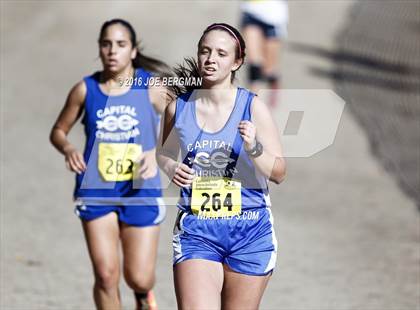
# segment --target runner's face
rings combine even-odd
[[[105,31],[99,43],[100,55],[103,65],[105,70],[112,72],[122,72],[126,67],[131,65],[131,61],[135,58],[136,54],[136,49],[132,45],[130,39],[128,30],[123,26],[119,24],[115,24],[108,27]]]
[[[235,40],[226,31],[220,30],[212,30],[205,35],[198,50],[198,63],[200,74],[204,81],[205,81],[217,84],[219,82],[226,80],[226,78],[230,79],[231,72],[235,70],[240,66],[241,60],[236,58],[236,54],[235,52],[237,48]]]

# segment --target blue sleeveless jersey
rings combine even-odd
[[[184,163],[195,170],[196,175],[206,177],[229,177],[241,181],[241,187],[242,209],[260,208],[269,207],[270,203],[267,180],[254,166],[252,161],[243,148],[243,140],[240,136],[238,128],[240,120],[251,120],[251,105],[254,94],[243,88],[238,88],[234,107],[226,124],[221,130],[215,133],[209,133],[200,128],[197,122],[195,110],[195,103],[191,98],[191,92],[179,97],[176,103],[175,122],[174,126],[179,138],[182,158]],[[191,188],[181,188],[181,196],[177,206],[184,211],[191,211]]]
[[[150,101],[147,87],[139,83],[134,83],[127,93],[115,96],[106,96],[99,87],[100,72],[96,73],[84,78],[87,90],[84,106],[85,110],[83,121],[86,137],[86,141],[84,153],[84,159],[87,165],[87,170],[80,175],[76,175],[76,184],[73,198],[83,201],[87,204],[94,204],[109,203],[142,205],[152,203],[155,197],[161,197],[161,185],[159,171],[154,178],[145,180],[139,179],[109,181],[104,179],[98,168],[98,158],[100,145],[110,145],[123,144],[116,147],[125,147],[124,144],[141,145],[142,151],[147,151],[156,147],[160,117],[154,109]],[[137,81],[141,80],[145,82],[151,75],[142,69],[136,69]],[[104,168],[122,170],[121,162],[113,163],[111,159]]]

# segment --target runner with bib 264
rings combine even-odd
[[[176,71],[180,77],[202,77],[202,87],[187,87],[175,89],[178,98],[169,104],[165,112],[161,141],[157,150],[159,166],[180,189],[179,212],[175,225],[173,239],[174,255],[173,259],[175,286],[179,309],[257,309],[268,281],[275,266],[277,246],[270,209],[271,205],[268,189],[268,179],[278,184],[285,178],[285,166],[278,131],[266,105],[254,94],[233,84],[235,73],[243,64],[245,57],[245,43],[240,33],[232,26],[218,22],[206,28],[198,42],[197,60],[186,58],[186,65],[179,66]],[[181,150],[181,161],[177,160]]]

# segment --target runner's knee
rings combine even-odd
[[[117,287],[118,287],[119,277],[119,273],[118,268],[108,268],[104,267],[106,268],[99,268],[95,273],[95,285],[102,289],[107,290],[111,290]]]
[[[125,273],[125,279],[127,284],[130,288],[136,292],[146,292],[152,289],[154,285],[155,281],[155,278],[154,274],[148,275],[139,272],[135,274],[133,273]]]

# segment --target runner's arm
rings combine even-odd
[[[79,81],[71,90],[68,96],[65,104],[51,130],[50,137],[50,141],[57,150],[65,156],[67,168],[72,171],[80,173],[86,169],[86,165],[80,152],[68,141],[67,136],[69,132],[75,123],[80,117],[83,111],[84,102],[87,90],[84,81]]]
[[[172,100],[167,106],[161,124],[160,136],[156,152],[158,164],[160,167],[168,177],[171,177],[172,166],[177,165],[177,159],[180,151],[177,135],[174,129],[175,118],[176,100]]]
[[[256,140],[262,144],[263,148],[263,154],[255,158],[250,157],[259,171],[264,175],[269,178],[269,180],[277,184],[281,183],[284,180],[286,171],[286,164],[282,152],[280,141],[280,137],[278,129],[266,105],[258,97],[254,97],[252,106],[251,107],[252,122],[255,126],[256,132]]]

